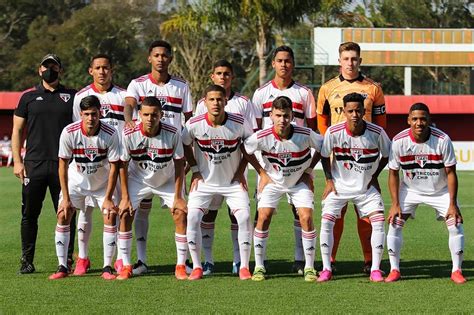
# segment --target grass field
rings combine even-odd
[[[153,273],[123,282],[102,280],[99,276],[102,265],[102,227],[100,215],[95,212],[90,254],[93,270],[86,276],[79,278],[71,277],[58,281],[48,281],[47,276],[56,270],[57,260],[55,255],[54,238],[55,217],[49,197],[45,202],[40,220],[35,263],[37,272],[30,275],[17,275],[21,250],[20,239],[20,185],[10,169],[0,168],[0,285],[0,313],[183,313],[400,313],[474,313],[474,260],[472,235],[474,230],[474,172],[459,172],[460,186],[459,198],[465,221],[466,251],[463,272],[469,281],[464,285],[456,285],[449,280],[451,268],[446,226],[435,220],[434,211],[424,206],[418,209],[416,220],[412,220],[405,226],[401,268],[404,279],[396,284],[370,283],[367,277],[361,273],[362,265],[362,256],[355,226],[355,216],[353,211],[348,211],[346,218],[346,227],[338,255],[338,270],[334,281],[322,284],[309,284],[304,282],[301,276],[290,273],[293,257],[293,245],[292,216],[284,203],[271,224],[268,253],[270,278],[263,282],[241,281],[230,274],[232,253],[227,214],[223,210],[217,218],[215,244],[216,274],[197,282],[178,281],[173,276],[175,257],[173,226],[168,210],[152,209],[149,240],[149,263]],[[321,173],[317,173],[315,222],[319,232],[320,220],[320,197],[323,183]],[[389,271],[388,257],[385,253],[382,269]],[[386,188],[383,194],[387,210],[390,203]],[[381,181],[385,187],[387,173],[382,173]],[[316,263],[320,264],[319,248]]]

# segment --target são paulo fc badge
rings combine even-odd
[[[354,161],[358,161],[360,157],[361,157],[363,153],[363,149],[355,148],[351,148],[350,150],[352,157],[356,160]]]
[[[416,155],[415,158],[415,162],[421,166],[419,167],[422,167],[423,168],[426,164],[428,160],[428,155]]]
[[[284,153],[280,153],[278,154],[278,158],[285,166],[290,162],[292,157],[292,153],[290,152],[286,152]]]
[[[86,148],[85,150],[84,148],[84,153],[87,158],[89,158],[90,161],[94,161],[94,160],[98,154],[98,148]]]
[[[217,152],[219,152],[222,148],[224,145],[224,140],[222,139],[211,139],[211,147]]]
[[[66,93],[60,93],[59,95],[61,99],[65,102],[68,102],[70,100],[71,96],[70,94]]]
[[[108,113],[110,112],[111,108],[109,104],[102,104],[101,107],[101,111],[100,109],[102,117],[107,117]]]

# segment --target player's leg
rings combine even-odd
[[[364,267],[363,269],[366,274],[370,274],[370,270],[372,263],[372,253],[371,240],[372,228],[370,220],[366,217],[360,218],[356,207],[354,206],[355,211],[357,216],[357,227],[359,238],[363,252],[364,260]]]
[[[344,228],[344,218],[347,211],[347,206],[349,205],[345,204],[341,210],[341,214],[339,218],[336,219],[335,225],[333,229],[333,248],[331,254],[331,262],[333,265],[333,269],[335,266],[337,253],[339,246],[340,240],[341,240]]]
[[[118,250],[121,251],[121,255],[123,262],[123,267],[120,273],[116,278],[118,280],[125,280],[131,278],[133,273],[132,272],[131,251],[133,235],[132,232],[132,227],[134,216],[127,212],[121,215],[118,236]],[[129,196],[133,199],[132,195]],[[134,203],[131,204],[134,205]]]
[[[102,212],[104,225],[103,228],[103,258],[104,260],[103,265],[103,269],[101,277],[106,280],[112,280],[117,277],[113,274],[112,262],[117,246],[117,228],[116,224],[118,215],[114,211],[107,211]]]
[[[212,272],[214,267],[213,252],[213,247],[215,228],[215,222],[217,215],[218,210],[223,200],[222,196],[214,196],[208,211],[204,216],[201,223],[202,244],[205,260],[203,268],[203,275],[210,275]]]
[[[406,214],[401,217],[397,217],[391,222],[389,222],[389,228],[387,234],[387,246],[390,264],[390,274],[386,277],[385,282],[392,282],[397,281],[401,278],[400,269],[400,254],[403,243],[403,236],[402,234],[405,223],[409,216]]]
[[[148,272],[147,261],[147,239],[149,227],[149,218],[150,212],[152,208],[152,198],[148,198],[142,200],[139,207],[136,212],[134,220],[135,234],[136,239],[137,259],[137,263],[133,267],[133,274],[136,275],[144,274]]]
[[[234,274],[238,274],[240,269],[241,261],[239,244],[238,237],[238,225],[237,221],[235,217],[232,213],[230,208],[228,207],[227,206],[228,211],[228,215],[230,219],[230,227],[231,237],[233,248],[233,254],[232,273]]]
[[[79,211],[78,218],[78,227],[77,231],[78,237],[78,258],[74,272],[74,276],[80,276],[85,274],[90,267],[90,262],[88,254],[89,244],[90,237],[92,228],[92,214],[94,209],[93,204],[91,197],[86,197],[86,206],[84,210]]]
[[[289,202],[288,204],[290,207],[294,217],[293,225],[293,229],[295,241],[294,256],[293,271],[301,275],[304,273],[305,257],[302,240],[302,228],[300,223],[300,219],[296,208],[289,198]]]

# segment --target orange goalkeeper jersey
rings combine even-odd
[[[380,84],[360,74],[358,78],[353,80],[346,80],[340,75],[330,80],[321,86],[318,96],[317,103],[318,127],[319,131],[323,136],[329,126],[336,124],[345,120],[343,113],[343,97],[348,94],[354,92],[362,94],[365,98],[364,106],[365,112],[364,120],[375,123],[385,129],[386,127],[386,117],[384,96]]]

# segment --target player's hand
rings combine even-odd
[[[110,218],[110,215],[118,215],[117,208],[111,199],[105,199],[102,205],[102,213],[108,217],[106,218]]]
[[[197,190],[199,181],[201,181],[203,182],[204,180],[200,172],[196,172],[192,174],[192,176],[190,186],[190,192]]]
[[[397,216],[400,219],[402,219],[402,215],[400,206],[397,206],[392,204],[390,210],[389,209],[389,214],[387,218],[387,222],[388,220],[389,224],[393,224],[394,221]]]
[[[246,191],[248,191],[248,188],[247,181],[244,175],[239,172],[237,172],[234,176],[231,182],[238,182],[242,188],[243,189]]]
[[[125,122],[125,128],[134,129],[136,125],[135,123],[136,122],[132,120],[132,121]]]
[[[332,192],[334,192],[335,195],[337,195],[337,191],[334,184],[333,180],[329,179],[331,180],[326,180],[326,185],[322,195],[322,200],[323,200]]]
[[[127,214],[131,217],[133,217],[134,211],[134,210],[130,201],[128,198],[122,198],[122,199],[119,205],[119,217],[121,218],[126,214]]]
[[[456,204],[451,204],[448,209],[447,214],[445,218],[446,220],[451,218],[455,218],[456,226],[463,223],[463,219],[460,210]]]
[[[314,183],[312,175],[308,174],[309,173],[304,172],[301,176],[299,180],[298,180],[296,184],[303,183],[314,193]]]
[[[375,189],[380,193],[381,193],[381,189],[378,181],[378,178],[374,178],[373,176],[367,187],[368,190],[371,187],[369,186],[374,186]]]
[[[173,215],[176,210],[180,210],[186,213],[187,213],[187,203],[185,199],[183,198],[175,198],[173,204],[172,211]]]
[[[24,164],[21,162],[15,162],[14,165],[13,171],[15,176],[20,179],[20,180],[23,185],[24,181],[24,178],[27,177],[25,167],[24,169]]]
[[[259,179],[257,192],[260,193],[262,192],[266,185],[271,184],[273,184],[273,182],[271,178],[270,178],[266,172],[261,172],[263,173],[259,174],[260,178]]]
[[[59,205],[58,208],[57,215],[58,219],[62,212],[62,214],[66,220],[70,217],[71,217],[73,213],[75,210],[70,200],[63,199]]]

